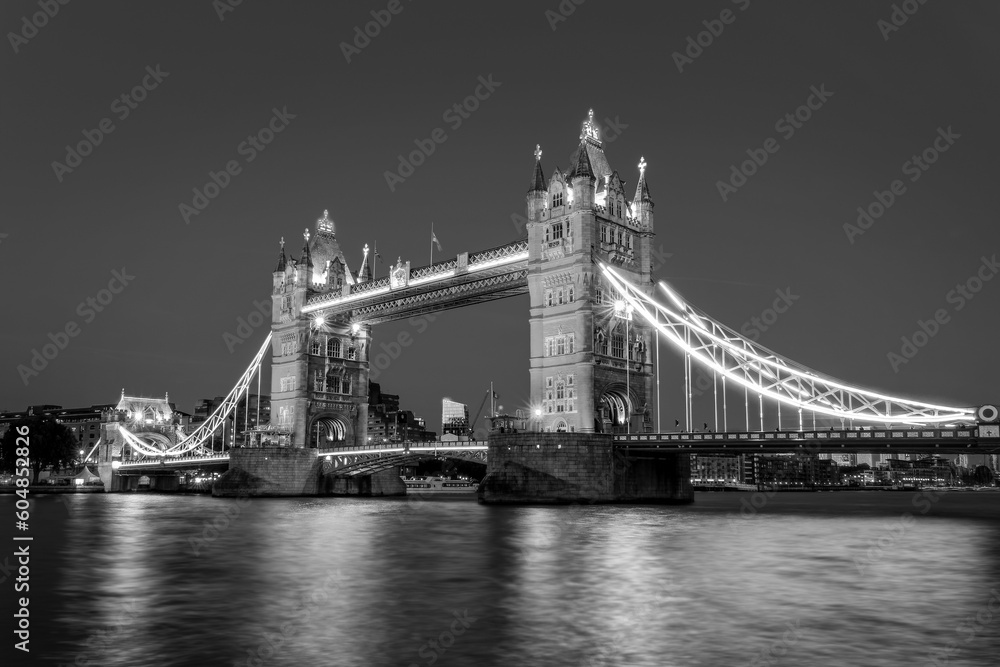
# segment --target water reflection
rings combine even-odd
[[[994,665],[1000,648],[1000,601],[989,611],[991,590],[1000,588],[1000,532],[996,518],[999,494],[946,497],[924,516],[901,494],[779,494],[753,515],[739,516],[742,494],[705,494],[691,507],[488,507],[462,501],[410,503],[400,500],[328,499],[255,499],[235,510],[235,500],[130,494],[75,497],[62,548],[63,570],[48,576],[58,595],[54,609],[38,611],[54,619],[64,642],[43,652],[50,665],[84,659],[104,666],[183,665],[736,665],[771,659],[790,665],[930,665],[930,654],[953,643],[949,665]],[[916,518],[901,528],[900,516],[909,510]]]

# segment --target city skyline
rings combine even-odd
[[[346,48],[378,7],[307,7],[275,17],[264,8],[242,5],[220,15],[211,7],[138,9],[115,2],[85,11],[69,6],[8,55],[5,69],[14,88],[30,92],[5,104],[8,153],[0,258],[12,285],[10,307],[18,324],[5,330],[1,407],[14,411],[33,404],[81,405],[114,401],[123,386],[131,394],[164,395],[188,412],[200,398],[226,393],[246,366],[270,325],[257,303],[268,300],[279,239],[298,257],[302,233],[328,210],[352,270],[359,267],[365,243],[386,261],[372,266],[380,277],[397,257],[421,267],[430,259],[433,226],[435,260],[506,243],[523,236],[524,197],[540,143],[544,170],[565,169],[587,111],[593,108],[611,164],[633,188],[642,157],[657,216],[657,274],[703,310],[778,352],[832,376],[892,394],[962,406],[994,402],[998,363],[991,346],[996,317],[992,259],[1000,234],[987,212],[996,129],[980,91],[988,88],[997,47],[970,13],[997,14],[986,2],[961,8],[924,6],[894,32],[878,28],[892,8],[855,3],[819,9],[732,3],[732,22],[717,24],[721,9],[690,2],[671,7],[669,22],[605,21],[597,4],[584,4],[559,21],[534,4],[491,5],[434,50],[420,45],[441,38],[440,11],[408,4],[362,48]],[[528,390],[527,298],[518,297],[435,315],[422,332],[405,321],[375,327],[374,349],[406,330],[414,340],[377,378],[438,433],[436,405],[444,395],[474,406],[492,380],[508,412],[527,403]],[[682,415],[680,357],[663,345],[664,424]],[[549,64],[581,44],[626,44],[619,54],[567,69]],[[66,342],[41,370],[31,369],[33,351]],[[16,27],[34,4],[5,6],[3,23]],[[72,167],[66,150],[90,138],[96,145]],[[424,159],[409,176],[400,159],[423,146]],[[463,51],[492,49],[496,59],[462,60]],[[707,30],[722,30],[697,49],[687,42]],[[885,210],[862,229],[857,207],[876,213]],[[922,340],[905,362],[902,338]],[[941,153],[931,165],[918,158],[929,147]],[[533,52],[517,49],[518,35],[531,40]],[[961,292],[979,274],[982,291]],[[710,421],[703,402],[694,422]],[[947,36],[948,52],[933,48]]]

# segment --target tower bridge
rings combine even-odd
[[[384,278],[372,279],[367,245],[359,268],[352,270],[339,244],[336,227],[327,210],[305,234],[298,257],[287,256],[283,238],[272,280],[272,327],[259,352],[218,409],[195,432],[159,438],[140,421],[110,421],[102,434],[101,467],[107,489],[116,471],[164,470],[228,461],[228,470],[215,486],[216,494],[296,495],[335,492],[346,477],[368,479],[363,486],[372,493],[402,493],[397,467],[421,458],[447,456],[487,462],[487,475],[479,491],[484,502],[646,501],[690,502],[689,454],[699,452],[877,451],[881,450],[991,452],[1000,447],[1000,413],[995,406],[944,406],[880,393],[815,372],[760,345],[710,317],[653,275],[654,204],[646,178],[647,161],[638,160],[635,189],[627,188],[626,175],[612,168],[591,112],[584,121],[568,167],[545,172],[539,145],[526,196],[527,238],[488,250],[465,252],[430,265],[414,267],[400,256]],[[368,381],[375,324],[524,294],[528,294],[530,398],[533,415],[530,432],[492,434],[488,443],[422,447],[414,443],[371,447],[367,440]],[[683,354],[686,386],[684,432],[659,433],[658,355],[662,338]],[[247,446],[219,453],[206,443],[248,402],[255,379],[260,394],[260,368],[269,355],[271,367],[271,422],[243,426]],[[695,366],[713,373],[716,433],[694,433],[691,382]],[[765,433],[765,404],[777,413],[778,431]],[[728,398],[743,397],[730,409]]]

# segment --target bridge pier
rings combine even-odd
[[[229,469],[213,484],[212,495],[216,497],[314,496],[333,495],[360,496],[382,496],[405,495],[406,491],[405,484],[400,480],[398,467],[367,475],[347,476],[337,476],[324,473],[321,458],[316,456],[316,450],[275,446],[265,446],[253,448],[237,448],[230,451]]]
[[[693,501],[693,491],[690,481],[690,457],[686,454],[673,454],[633,456],[615,451],[611,434],[532,432],[511,434],[491,434],[489,441],[487,474],[479,489],[479,501],[485,504],[641,503],[685,504]]]

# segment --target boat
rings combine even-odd
[[[479,486],[478,482],[470,480],[453,479],[437,476],[420,476],[408,478],[401,477],[409,493],[425,495],[458,495],[475,493]]]

